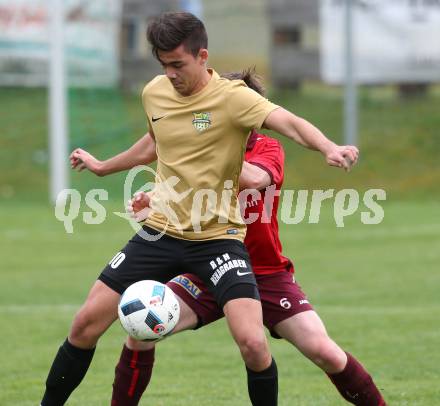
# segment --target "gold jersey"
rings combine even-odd
[[[269,113],[278,107],[248,87],[240,80],[230,80],[222,78],[214,71],[210,70],[211,78],[208,84],[198,93],[188,96],[182,96],[176,91],[167,77],[162,75],[155,78],[145,86],[142,95],[143,106],[156,141],[157,163],[156,185],[151,202],[152,211],[145,223],[149,227],[177,238],[192,240],[224,239],[230,238],[243,240],[247,229],[241,217],[237,196],[238,192],[238,181],[242,166],[247,139],[251,129],[260,129]]]

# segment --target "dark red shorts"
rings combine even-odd
[[[262,303],[263,317],[264,324],[268,329],[273,337],[280,338],[274,331],[274,326],[280,322],[290,317],[302,312],[313,309],[306,296],[302,291],[300,287],[295,281],[291,272],[287,270],[267,275],[255,275]],[[186,274],[175,277],[166,284],[197,314],[200,323],[198,327],[211,323],[225,316],[217,304],[214,298],[200,279],[196,276],[192,274]]]

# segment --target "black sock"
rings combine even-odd
[[[67,339],[59,349],[48,375],[46,382],[46,390],[40,406],[60,406],[64,404],[74,389],[80,384],[88,369],[92,359],[95,349],[85,350],[78,348],[69,343]]]
[[[278,390],[278,380],[277,367],[274,359],[272,359],[271,365],[265,370],[258,372],[253,371],[247,368],[248,382],[248,392],[253,406],[277,406]]]

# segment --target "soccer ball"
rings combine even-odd
[[[179,319],[180,309],[178,301],[172,290],[165,285],[159,282],[151,280],[144,280],[133,284],[126,289],[121,298],[118,308],[118,313],[121,324],[127,333],[132,337],[138,340],[151,341],[163,338],[172,331]]]

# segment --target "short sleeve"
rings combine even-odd
[[[150,92],[151,94],[153,88],[159,83],[163,76],[159,75],[158,75],[148,83],[144,86],[141,96],[141,99],[144,111],[147,116],[149,122],[150,113],[149,109],[150,105]]]
[[[271,183],[276,185],[281,186],[284,176],[284,162],[285,156],[284,151],[280,143],[276,140],[271,139],[270,142],[266,142],[264,146],[260,149],[249,159],[249,163],[257,166],[266,171],[269,175],[271,179]]]
[[[226,102],[230,118],[235,126],[246,130],[257,129],[261,128],[268,115],[279,106],[274,104],[253,90],[247,87],[243,81],[231,81],[231,87],[228,92]]]

